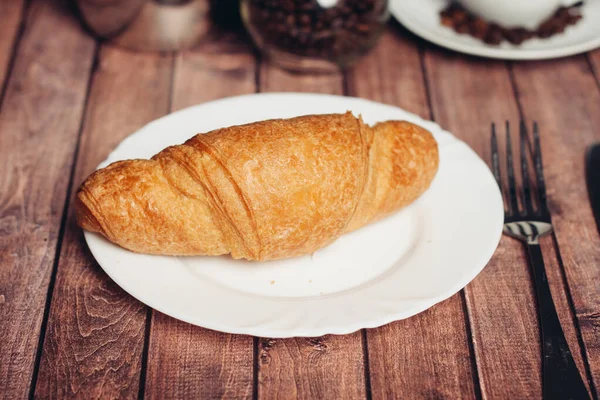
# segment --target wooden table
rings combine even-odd
[[[554,61],[516,63],[476,59],[434,47],[392,23],[375,50],[350,73],[325,76],[295,76],[277,69],[259,59],[245,35],[213,27],[209,36],[193,50],[175,54],[134,53],[95,41],[66,9],[50,0],[1,0],[0,9],[0,397],[14,399],[30,396],[41,398],[307,398],[353,399],[358,398],[452,399],[459,398],[526,399],[541,397],[541,360],[537,315],[530,273],[521,244],[505,237],[487,268],[461,292],[413,318],[344,336],[279,340],[224,334],[188,325],[144,306],[115,285],[93,260],[75,223],[72,205],[74,189],[123,138],[151,120],[181,108],[227,96],[264,91],[308,91],[358,96],[400,106],[437,122],[467,142],[487,161],[490,121],[537,120],[542,127],[549,200],[557,232],[542,242],[549,278],[560,316],[579,367],[595,397],[600,387],[600,238],[592,217],[584,179],[584,149],[600,138],[600,51]]]

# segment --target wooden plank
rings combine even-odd
[[[145,393],[145,398],[151,399],[174,398],[188,398],[251,399],[253,390],[253,338],[248,336],[226,334],[191,325],[154,311],[149,345],[148,366]]]
[[[514,65],[514,76],[523,110],[527,118],[538,121],[541,128],[543,150],[545,154],[545,171],[551,212],[565,271],[596,393],[600,385],[600,240],[589,203],[585,181],[584,153],[589,145],[600,140],[600,91],[584,56],[553,61]],[[564,325],[569,322],[569,318],[560,318]]]
[[[496,253],[486,268],[465,290],[466,297],[482,394],[484,398],[541,398],[541,355],[537,311],[530,271],[522,245],[515,240],[504,237]],[[512,120],[517,125],[520,117],[509,73],[504,63],[474,59],[438,50],[431,50],[426,53],[426,66],[430,82],[432,103],[435,116],[440,123],[466,142],[486,160],[490,161],[489,138],[490,123],[494,121],[501,124],[506,120]],[[565,330],[578,362],[583,365],[579,353],[575,329],[569,318],[569,310],[551,241],[545,240],[542,245],[548,267],[548,274]]]
[[[172,106],[173,111],[193,105],[225,97],[251,93],[256,91],[255,75],[256,71],[256,61],[248,45],[235,38],[217,38],[217,42],[209,42],[198,48],[179,55],[176,61]]]
[[[396,105],[427,119],[431,119],[431,111],[429,107],[419,52],[415,43],[408,38],[406,33],[394,25],[386,31],[373,51],[360,61],[354,69],[350,71],[348,78],[349,95],[361,97],[388,104]]]
[[[587,55],[592,68],[595,75],[596,81],[600,88],[600,49],[598,49],[591,52]]]
[[[498,250],[476,283],[473,290],[467,290],[467,306],[478,326],[477,330],[473,329],[480,363],[490,369],[485,371],[489,378],[484,393],[492,397],[526,393],[535,398],[541,398],[541,353],[537,311],[533,287],[524,292],[526,275],[515,275],[506,267],[513,265],[528,265],[523,253],[521,244],[512,239],[503,238]],[[547,237],[541,243],[554,300],[569,344],[581,373],[585,374],[585,367],[577,337],[577,333],[560,269],[557,252],[552,239]],[[511,324],[498,325],[497,321],[505,319],[510,313],[516,320]],[[499,303],[480,300],[485,296],[490,296],[500,296]],[[532,368],[528,376],[522,374],[526,368]],[[508,381],[515,383],[508,390],[506,385]],[[533,323],[535,328],[530,328]]]
[[[361,331],[345,336],[328,335],[317,338],[270,339],[264,338],[259,339],[259,361],[258,398],[267,399],[356,399],[365,398],[366,394],[363,354],[361,342]]]
[[[328,335],[320,338],[310,338],[275,339],[263,338],[259,339],[258,382],[258,397],[264,399],[278,398],[325,399],[339,399],[364,398],[366,394],[365,373],[361,331],[343,336]],[[285,91],[316,92],[343,95],[343,77],[340,73],[325,75],[299,75],[289,73],[263,62],[260,72],[260,88],[261,92],[272,91]]]
[[[61,251],[35,396],[39,398],[134,398],[138,396],[146,316],[146,307],[125,293],[100,269],[87,248],[81,230],[76,224],[73,208],[69,206],[66,230]],[[172,57],[152,54],[138,54],[115,48],[103,47],[100,52],[98,68],[95,73],[89,99],[75,172],[73,195],[77,187],[122,139],[143,125],[167,112],[172,68]]]
[[[475,397],[474,373],[471,358],[461,295],[457,294],[448,300],[412,318],[367,331],[372,394],[374,399],[395,398],[471,398]],[[349,82],[350,94],[395,105],[429,119],[430,115],[419,52],[415,44],[402,33],[394,29],[384,34],[376,49],[357,66]]]
[[[0,23],[0,89],[4,87],[3,83],[7,77],[9,67],[13,54],[13,50],[18,34],[23,18],[25,0],[3,0],[0,4],[0,16],[2,16],[2,23]]]
[[[486,398],[539,398],[541,393],[539,341],[535,307],[529,271],[520,244],[504,237],[494,257],[483,271],[465,290],[471,323],[482,394]],[[429,51],[426,55],[426,65],[431,89],[432,105],[436,118],[440,124],[468,143],[473,149],[489,158],[489,126],[492,121],[518,120],[518,112],[507,70],[502,63],[478,61],[442,52]]]
[[[13,72],[8,82],[0,117],[0,175],[0,295],[0,397],[23,398],[27,396],[34,369],[39,336],[59,233],[69,177],[72,165],[95,47],[94,41],[81,31],[78,24],[59,7],[59,2],[35,1],[28,16],[26,29],[16,56]]]
[[[261,65],[259,81],[261,92],[304,92],[317,93],[336,94],[340,95],[343,94],[343,77],[341,73],[320,75],[292,74],[268,64]]]
[[[153,312],[149,346],[145,396],[150,399],[173,398],[251,398],[253,390],[253,338],[248,336],[225,334],[190,325],[157,312]],[[172,96],[173,110],[224,97],[255,92],[255,81],[256,63],[250,49],[234,37],[223,40],[205,43],[202,47],[182,54],[177,58]]]

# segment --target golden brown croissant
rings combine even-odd
[[[370,127],[349,113],[324,115],[311,115],[289,119],[271,120],[226,128],[195,136],[182,145],[169,147],[148,160],[118,161],[94,173],[79,187],[75,206],[79,225],[87,230],[100,233],[116,244],[135,252],[166,255],[223,255],[254,260],[269,260],[309,254],[331,243],[341,235],[381,218],[411,203],[429,187],[438,167],[437,143],[429,132],[409,122],[389,121]]]

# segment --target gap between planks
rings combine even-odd
[[[457,294],[446,301],[408,319],[391,323],[379,328],[367,330],[370,374],[373,398],[400,397],[430,398],[434,397],[453,398],[477,398],[477,389],[473,375],[477,373],[473,368],[472,355],[469,351],[469,341],[461,295]],[[372,53],[363,59],[350,74],[352,78],[348,85],[353,95],[401,107],[424,118],[432,119],[432,110],[428,85],[425,74],[426,69],[422,62],[422,43],[414,39],[396,24],[392,24]]]
[[[590,69],[592,74],[593,74],[599,89],[600,89],[600,49],[598,49],[586,54],[586,58]]]
[[[479,368],[475,351],[475,343],[472,328],[472,318],[467,300],[465,291],[463,287],[460,292],[461,303],[463,308],[463,312],[465,320],[465,325],[471,363],[472,376],[476,399],[482,399],[482,390],[479,372]],[[430,118],[432,121],[436,121],[436,118],[432,101],[432,95],[426,63],[425,61],[426,45],[424,41],[419,40],[419,58],[422,70],[423,82],[425,89],[426,99],[429,110]]]
[[[600,93],[595,66],[599,52],[595,51],[588,54],[553,60],[512,65],[512,73],[524,116],[535,115],[535,119],[539,121],[545,157],[545,174],[547,178],[548,199],[555,229],[553,235],[560,252],[557,256],[558,274],[555,279],[564,281],[570,308],[582,343],[583,359],[588,369],[592,392],[596,396],[600,379],[600,359],[597,320],[592,316],[600,311],[598,284],[597,286],[600,242],[592,215],[585,180],[584,154],[590,144],[597,142],[599,138],[597,128],[600,124],[597,111],[600,106]],[[567,324],[567,315],[558,313],[563,325]],[[574,352],[577,342],[568,340]],[[558,290],[551,293],[562,301]],[[581,370],[578,354],[573,354]]]
[[[52,267],[49,284],[47,290],[46,300],[35,359],[32,380],[31,379],[29,398],[33,398],[35,393],[42,354],[44,341],[46,336],[48,322],[56,278],[66,226],[68,218],[68,209],[70,204],[75,175],[76,163],[79,153],[82,135],[84,127],[85,117],[89,104],[89,98],[94,76],[98,61],[100,47],[97,41],[91,66],[85,94],[85,100],[82,111],[82,116],[78,130],[77,137],[70,170],[66,193],[55,252],[55,258]]]
[[[150,307],[146,305],[147,310],[146,315],[144,333],[144,339],[141,357],[140,377],[138,395],[138,399],[141,400],[145,398],[146,380],[148,361],[149,347],[151,334],[152,318],[154,310]],[[170,53],[171,61],[171,67],[168,94],[167,109],[171,112],[173,104],[173,92],[175,75],[176,59],[176,53]]]
[[[144,395],[146,398],[179,397],[209,398],[218,397],[249,398],[253,396],[255,340],[247,336],[228,334],[209,330],[179,321],[158,312],[152,312]],[[193,49],[176,54],[174,76],[171,92],[172,99],[170,111],[229,96],[256,92],[256,58],[235,35],[230,35],[217,42],[209,40]]]
[[[91,256],[70,208],[57,271],[53,297],[35,394],[40,398],[69,396],[88,397],[133,397],[139,393],[139,379],[144,337],[144,322],[148,309],[126,294],[103,273]],[[77,158],[74,185],[83,180],[107,154],[118,141],[133,130],[165,113],[167,102],[161,94],[167,92],[171,61],[164,55],[141,55],[105,46],[101,47],[98,68],[95,72]],[[73,191],[69,199],[73,201]]]
[[[83,35],[58,11],[60,5],[37,1],[31,5],[21,2],[23,7],[5,17],[2,40],[3,54],[9,54],[10,61],[2,60],[1,74],[7,71],[2,91],[1,129],[6,129],[2,136],[6,144],[4,161],[12,168],[5,183],[8,191],[2,194],[3,217],[15,224],[7,226],[1,238],[8,246],[3,248],[0,272],[11,274],[11,269],[16,267],[9,286],[3,287],[3,323],[0,328],[4,336],[1,369],[6,381],[0,379],[3,389],[13,397],[26,397],[31,390],[31,382],[36,376],[40,336],[44,327],[49,288],[52,284],[56,250],[60,245],[63,228],[61,212],[64,208],[64,195],[68,190],[68,183],[75,146],[66,145],[51,153],[56,159],[46,159],[45,168],[39,168],[50,143],[45,143],[50,134],[56,133],[57,142],[68,141],[77,142],[79,134],[79,115],[83,110],[94,48],[93,42]],[[59,48],[58,42],[66,43],[65,50],[67,58],[77,51],[81,59],[78,64],[56,58],[55,50]],[[47,186],[50,179],[64,175],[68,178],[54,187]],[[57,26],[53,36],[45,36],[43,30],[51,25]],[[29,112],[45,123],[37,125],[35,118],[27,118]],[[19,7],[19,0],[2,3]],[[13,28],[18,30],[11,33],[5,30]],[[14,331],[21,326],[21,332]]]
[[[365,396],[367,400],[372,400],[372,385],[371,380],[369,355],[368,336],[367,331],[364,327],[361,331],[361,340],[363,356],[364,370],[365,392]],[[342,74],[342,90],[344,96],[351,96],[350,74],[346,70]]]
[[[257,394],[258,398],[265,399],[280,397],[317,398],[367,398],[363,355],[364,351],[361,331],[345,336],[327,335],[316,338],[298,338],[278,339],[260,338],[258,353],[258,385]],[[306,92],[315,92],[340,95],[344,95],[344,76],[340,73],[324,75],[292,74],[263,61],[260,66],[260,92],[281,91]]]
[[[18,7],[20,13],[15,16],[15,9],[11,9],[11,13],[8,17],[4,16],[5,20],[0,29],[0,36],[10,39],[4,42],[0,40],[0,110],[4,97],[10,76],[11,76],[18,49],[24,32],[28,13],[31,0],[21,0],[21,7]],[[3,4],[6,8],[9,3],[8,2]],[[3,11],[0,4],[0,13]],[[3,60],[5,53],[7,58]],[[11,5],[9,7],[15,7]]]
[[[507,395],[538,397],[541,393],[541,356],[535,299],[531,286],[530,272],[520,244],[503,238],[493,258],[484,270],[465,290],[482,390],[484,397]],[[489,125],[492,120],[507,119],[519,120],[518,104],[508,99],[514,99],[514,89],[510,83],[506,66],[500,63],[459,56],[438,48],[432,48],[426,53],[429,64],[428,74],[438,87],[432,87],[434,108],[441,114],[436,116],[462,138],[466,135],[467,140],[480,154],[489,155]],[[563,319],[570,312],[562,287],[560,275],[550,267],[549,278],[554,289],[558,291],[557,307]],[[556,258],[552,247],[545,242],[544,247],[548,266],[554,265]],[[577,344],[573,325],[566,324],[565,331],[571,345]],[[519,304],[519,314],[508,314],[515,301]],[[506,297],[512,290],[519,301]],[[514,317],[521,314],[526,317],[512,320],[510,315]],[[510,380],[514,383],[507,388],[506,380]],[[460,98],[460,108],[456,108],[457,98]],[[581,366],[581,358],[574,354]],[[538,373],[531,374],[532,369]],[[522,342],[528,338],[529,342]]]
[[[578,345],[578,349],[570,348],[572,354],[578,350],[579,356],[583,362],[584,372],[588,388],[592,394],[592,398],[597,398],[597,393],[593,381],[590,364],[585,351],[585,344],[583,338],[579,321],[576,315],[576,311],[570,286],[569,285],[563,260],[560,252],[560,248],[556,234],[556,229],[551,232],[552,246],[556,255],[556,261],[559,267],[562,288],[565,294],[569,309],[570,320],[575,329],[575,333]],[[514,62],[507,61],[505,64],[507,69],[514,96],[518,109],[521,120],[531,124],[534,121],[527,121],[526,116],[515,77],[514,68]],[[600,82],[595,72],[592,60],[590,54],[586,54],[586,60],[595,79],[600,90]],[[531,152],[531,138],[528,136],[529,146]],[[544,248],[550,248],[546,242]]]

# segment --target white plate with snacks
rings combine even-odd
[[[316,94],[272,93],[228,98],[187,108],[152,122],[125,139],[99,167],[118,160],[134,158],[148,158],[168,146],[181,143],[198,133],[218,128],[272,118],[286,118],[308,114],[343,113],[349,110],[371,124],[386,120],[407,120],[420,125],[432,132],[439,144],[440,156],[439,171],[429,190],[410,206],[381,221],[345,235],[332,244],[311,255],[278,261],[252,262],[224,257],[173,257],[136,254],[109,242],[96,233],[84,232],[87,243],[98,263],[114,281],[133,296],[156,310],[189,323],[220,331],[266,337],[318,336],[326,334],[344,334],[410,317],[455,294],[471,281],[485,266],[496,249],[502,232],[503,204],[499,190],[488,167],[467,145],[436,125],[396,107],[356,98]]]
[[[459,34],[450,28],[440,25],[440,12],[449,4],[449,0],[390,0],[390,10],[393,16],[411,32],[433,43],[446,48],[471,55],[492,58],[512,60],[535,60],[557,58],[583,53],[600,47],[600,2],[587,0],[581,9],[583,19],[576,24],[567,28],[563,34],[558,34],[547,39],[535,39],[529,40],[518,46],[506,42],[498,46],[489,45],[466,34]]]

